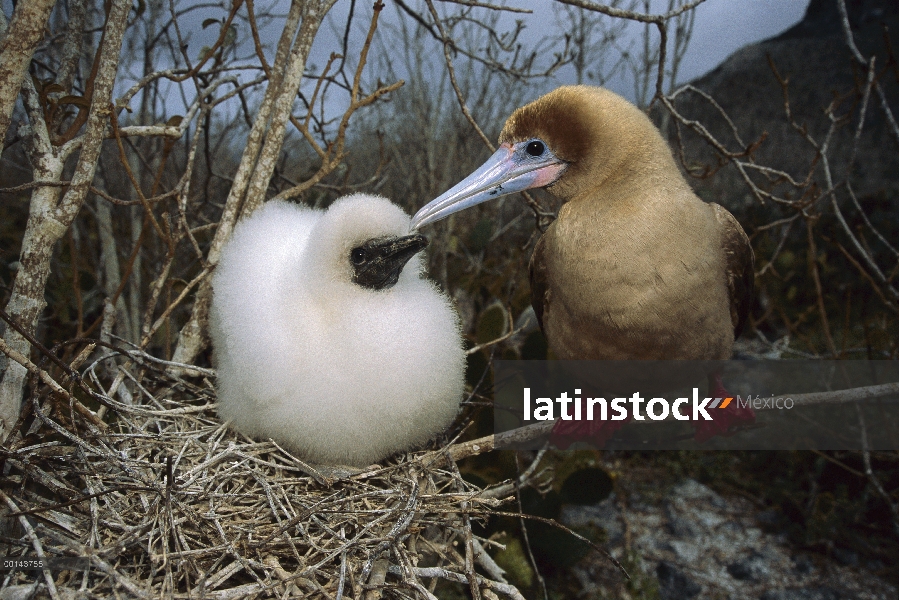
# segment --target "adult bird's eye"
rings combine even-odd
[[[527,154],[534,157],[538,157],[542,155],[545,151],[545,144],[539,140],[535,140],[527,143],[525,150]]]
[[[356,247],[351,252],[351,261],[356,265],[360,265],[366,261],[367,255],[366,251],[360,247]]]

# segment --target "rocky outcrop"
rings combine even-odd
[[[575,578],[582,583],[584,595],[591,597],[656,597],[647,591],[654,588],[662,600],[681,600],[715,598],[777,600],[877,600],[896,597],[897,587],[882,577],[890,569],[878,560],[862,559],[851,550],[834,548],[830,556],[798,551],[788,540],[783,515],[776,511],[761,511],[744,497],[724,497],[696,480],[686,479],[660,494],[644,495],[631,489],[622,497],[615,494],[593,506],[565,506],[560,517],[566,525],[583,530],[592,526],[602,529],[609,553],[629,566],[631,592],[640,590],[645,593],[625,595],[620,576],[604,557],[592,555],[572,568]]]
[[[757,143],[753,155],[757,163],[784,171],[801,181],[811,174],[819,189],[827,189],[821,160],[816,160],[817,151],[790,122],[785,109],[784,90],[774,70],[786,81],[792,120],[806,131],[815,142],[822,145],[831,124],[831,115],[841,121],[829,143],[828,156],[835,184],[847,177],[858,195],[874,203],[890,205],[893,220],[899,208],[899,144],[892,135],[878,96],[872,93],[852,169],[850,165],[867,71],[850,54],[836,0],[812,0],[802,21],[779,36],[742,48],[712,71],[691,84],[711,96],[729,116],[739,133],[737,137],[725,119],[701,95],[691,92],[680,95],[675,106],[686,118],[700,121],[729,151],[741,151]],[[899,4],[893,0],[849,0],[847,8],[855,42],[864,57],[875,56],[876,73],[895,116],[899,119],[899,71],[891,52],[899,46]],[[692,180],[695,189],[704,199],[721,203],[742,219],[749,218],[760,206],[732,164],[716,171],[720,157],[701,137],[681,127],[685,164],[695,174],[705,170],[713,175]],[[752,178],[761,186],[793,199],[802,192],[784,182],[771,182],[758,173]],[[662,119],[674,144],[678,143],[672,119]]]

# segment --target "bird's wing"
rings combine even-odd
[[[543,331],[543,315],[546,307],[549,301],[546,268],[545,248],[546,234],[539,238],[537,242],[529,264],[529,277],[531,289],[531,301],[539,326]]]
[[[730,300],[730,310],[735,339],[741,334],[747,319],[752,299],[754,287],[754,254],[747,235],[739,223],[731,213],[723,207],[715,203],[711,203],[721,232],[721,244],[724,255],[727,281]]]

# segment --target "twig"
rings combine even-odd
[[[519,483],[520,476],[513,481],[514,486],[515,500],[517,504],[519,515],[519,525],[530,565],[538,581],[544,600],[548,600],[548,593],[545,580],[540,571],[533,553],[524,517],[524,510],[521,497],[521,487]],[[516,473],[520,472],[520,467],[518,453],[515,451],[515,459]]]
[[[868,480],[887,505],[892,515],[892,523],[895,535],[899,535],[899,506],[884,489],[879,479],[873,472],[870,459],[870,452],[868,443],[867,430],[863,413],[858,403],[854,403],[859,423],[862,446],[862,453],[865,470],[865,474]]]
[[[824,303],[824,296],[819,275],[817,249],[814,239],[813,228],[813,219],[807,219],[806,224],[808,245],[807,256],[807,263],[811,272],[815,287],[817,298],[817,305],[826,341],[832,357],[836,358],[838,354],[831,332],[826,310]]]
[[[502,342],[516,335],[527,328],[530,324],[526,324],[519,328],[512,330],[498,338],[478,345],[471,348],[466,351],[466,355],[470,355],[478,352],[484,349]]]
[[[440,578],[459,583],[468,583],[467,575],[452,571],[439,567],[413,567],[412,570],[418,577],[427,578]],[[475,575],[477,584],[504,595],[515,600],[525,600],[524,596],[513,586],[509,584],[505,584],[488,579],[480,575]],[[393,574],[402,575],[400,567],[390,566],[388,571]]]
[[[590,0],[557,0],[562,3],[601,13],[611,17],[637,21],[644,23],[662,23],[693,9],[704,2],[706,0],[693,0],[665,13],[655,15],[646,13],[639,13],[610,6],[595,3]]]
[[[39,558],[46,558],[42,545],[33,528],[24,514],[20,514],[18,506],[0,489],[0,497],[7,505],[14,514],[18,514],[18,520],[21,526],[25,531],[36,553]],[[59,600],[60,598],[52,573],[48,568],[43,568],[42,571],[48,590],[53,600]]]
[[[29,373],[38,377],[56,393],[65,398],[74,409],[81,415],[87,419],[100,430],[105,430],[108,426],[99,417],[86,407],[74,396],[56,382],[48,373],[31,362],[25,355],[10,347],[4,339],[0,337],[0,352],[2,352],[15,362],[26,368]]]
[[[478,2],[474,0],[441,0],[441,1],[465,6],[474,7],[487,8],[493,10],[525,14],[533,14],[533,10],[524,8],[511,7],[502,5],[498,5],[482,2]]]

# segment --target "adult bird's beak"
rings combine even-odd
[[[528,189],[549,185],[559,178],[567,163],[555,156],[549,148],[540,140],[529,140],[514,144],[504,143],[483,165],[461,182],[419,210],[412,219],[410,230],[416,230],[423,226],[440,220],[454,213],[488,200]]]
[[[374,238],[351,250],[350,258],[354,271],[353,282],[363,287],[375,290],[381,290],[391,287],[397,283],[400,273],[408,261],[416,254],[428,246],[429,241],[425,236],[417,234],[400,237]]]

